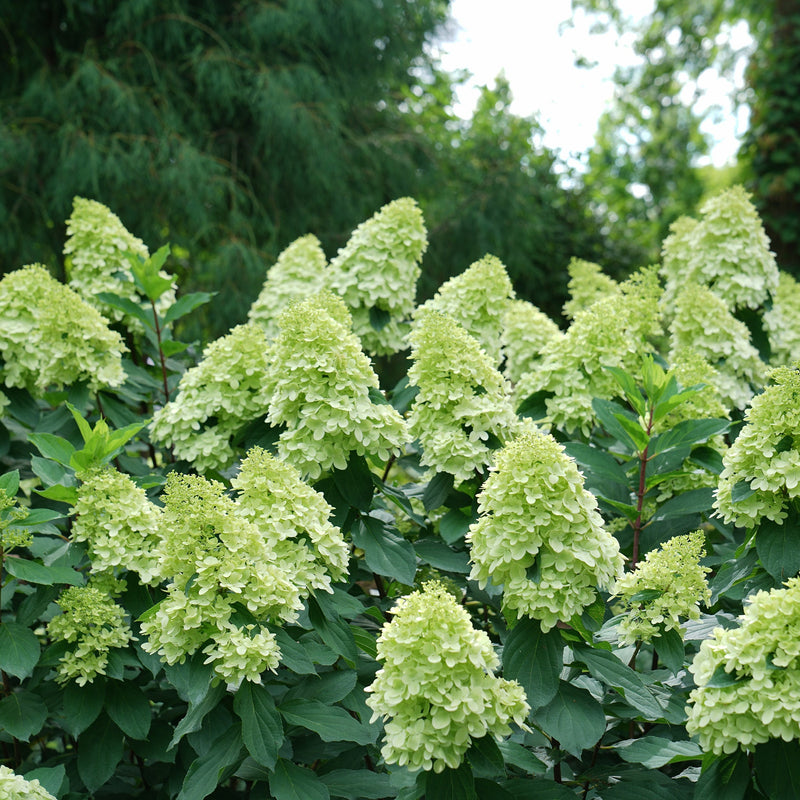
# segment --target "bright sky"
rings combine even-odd
[[[574,27],[559,27],[571,17],[571,0],[451,0],[451,14],[456,24],[454,41],[442,43],[440,55],[443,67],[448,70],[467,68],[473,75],[472,81],[459,92],[459,114],[470,116],[478,95],[478,85],[491,85],[502,69],[510,83],[514,101],[511,110],[522,116],[536,115],[545,132],[544,144],[567,155],[585,151],[592,145],[598,119],[613,97],[613,74],[615,66],[636,63],[631,43],[612,34],[589,34],[590,20],[578,18]],[[730,85],[717,85],[712,93],[712,101],[728,107],[723,123],[707,127],[718,143],[712,153],[713,163],[720,165],[732,158],[738,145],[736,137],[744,132],[745,120],[732,118],[727,97]],[[623,0],[622,5],[628,12],[640,14],[652,8],[652,0]],[[591,69],[575,67],[575,54],[580,54],[598,65]]]

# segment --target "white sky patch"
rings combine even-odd
[[[569,0],[451,0],[451,15],[454,21],[454,39],[440,43],[439,54],[443,68],[452,71],[467,68],[473,77],[458,93],[457,113],[465,118],[471,115],[477,101],[480,86],[493,84],[501,70],[509,81],[514,99],[511,110],[519,116],[535,116],[545,131],[543,144],[567,157],[580,155],[592,147],[599,117],[612,101],[614,92],[613,75],[616,67],[633,65],[638,60],[632,48],[632,38],[620,37],[615,33],[598,34],[590,32],[592,19],[577,13],[573,26],[566,25],[572,14]],[[747,125],[747,115],[734,116],[729,99],[733,86],[716,78],[708,79],[706,104],[721,107],[717,122],[707,122],[703,127],[716,141],[712,151],[712,162],[721,165],[732,159]],[[624,0],[621,4],[626,13],[640,17],[652,9],[653,0]],[[735,41],[746,42],[748,35],[746,26],[734,29]],[[575,66],[577,54],[597,65],[590,69]]]

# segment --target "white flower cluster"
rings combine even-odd
[[[563,306],[563,315],[572,321],[580,311],[587,309],[596,301],[614,293],[618,287],[618,283],[612,278],[604,273],[598,264],[577,258],[572,258],[567,268],[570,279],[567,286],[570,297]]]
[[[773,297],[773,307],[765,312],[763,318],[764,328],[768,335],[771,349],[770,363],[774,366],[788,366],[800,358],[800,326],[797,322],[800,318],[800,283],[788,273],[780,271],[778,285]]]
[[[529,301],[518,299],[509,302],[502,319],[501,345],[505,360],[503,366],[504,375],[514,385],[524,373],[530,372],[541,357],[541,353],[546,343],[563,335],[556,323]]]
[[[55,800],[54,796],[45,790],[37,779],[28,780],[7,767],[0,765],[0,796],[6,800]]]

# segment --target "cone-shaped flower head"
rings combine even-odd
[[[567,268],[570,278],[567,288],[571,298],[563,306],[563,315],[572,321],[579,311],[589,308],[596,301],[615,292],[618,286],[617,282],[612,278],[604,273],[598,264],[577,258],[572,258]]]
[[[744,307],[757,308],[764,304],[778,283],[778,268],[761,221],[748,193],[739,185],[713,196],[700,207],[701,219],[696,225],[681,220],[673,228],[673,234],[664,241],[662,273],[666,279],[665,302],[669,303],[687,281],[706,286],[729,305],[734,311]]]
[[[87,302],[113,321],[124,321],[130,327],[140,328],[140,323],[117,308],[99,300],[96,295],[102,292],[110,292],[135,302],[141,300],[134,283],[129,259],[131,255],[144,259],[148,257],[148,249],[142,241],[128,232],[118,217],[104,205],[96,201],[75,197],[73,201],[73,211],[67,222],[67,239],[64,250],[69,285]],[[175,302],[175,288],[167,290],[158,301],[157,308],[162,313]],[[160,277],[166,279],[170,277],[165,271],[159,271]]]
[[[390,354],[405,348],[406,321],[414,310],[417,280],[420,274],[420,261],[427,247],[427,233],[421,211],[412,198],[400,198],[383,207],[370,219],[358,226],[344,247],[331,262],[329,274],[329,287],[343,298],[352,315],[354,332],[359,336],[366,351],[375,354]]]
[[[769,375],[772,383],[762,394],[755,397],[745,415],[745,424],[723,459],[724,468],[720,476],[715,507],[726,522],[748,527],[754,526],[764,517],[780,523],[786,518],[788,504],[800,497],[800,368],[778,367]],[[734,501],[734,489],[744,483],[753,493]]]
[[[61,387],[85,380],[93,390],[118,386],[126,380],[120,357],[126,349],[119,334],[109,328],[107,319],[81,299],[73,290],[55,280],[42,265],[28,265],[6,275],[0,282],[0,355],[4,363],[2,377],[7,386],[24,387],[37,396],[50,387]]]
[[[503,369],[506,379],[515,384],[523,374],[530,371],[539,359],[545,344],[552,339],[558,338],[563,335],[555,322],[530,302],[518,299],[510,302],[503,316],[501,342],[505,358]]]
[[[230,333],[214,341],[207,346],[199,363],[185,372],[179,383],[177,396],[155,413],[150,433],[154,441],[173,446],[177,458],[191,462],[199,472],[230,466],[235,454],[230,439],[248,422],[267,414],[268,400],[262,388],[271,353],[265,330],[255,322],[235,327]]]
[[[57,601],[63,613],[52,618],[47,627],[48,634],[52,639],[64,641],[73,646],[63,655],[57,670],[57,680],[62,683],[73,679],[80,685],[93,681],[97,675],[105,675],[110,649],[125,647],[133,637],[129,626],[125,620],[125,611],[108,593],[97,586],[92,584],[85,586],[73,586],[67,589]]]
[[[751,342],[749,330],[744,323],[734,317],[726,303],[709,289],[703,286],[686,284],[675,299],[675,315],[670,325],[670,346],[669,361],[675,361],[684,349],[693,349],[717,369],[715,384],[724,403],[743,409],[753,396],[752,385],[760,386],[766,378],[767,368]]]
[[[56,800],[53,796],[43,787],[37,779],[28,780],[22,776],[16,774],[10,768],[0,765],[0,796],[9,800]]]
[[[610,399],[618,394],[619,386],[604,366],[620,367],[640,381],[642,357],[653,349],[649,342],[662,334],[658,300],[661,292],[656,271],[650,267],[636,273],[611,294],[598,300],[586,310],[579,312],[564,336],[552,339],[544,347],[541,358],[532,371],[522,376],[515,388],[515,398],[517,405],[536,392],[542,391],[550,395],[546,400],[547,419],[552,426],[568,431],[581,430],[588,435],[596,420],[592,405],[593,398]]]
[[[385,719],[385,741],[381,751],[386,762],[436,772],[458,767],[473,740],[489,735],[500,738],[509,734],[511,720],[523,726],[529,710],[523,688],[516,682],[494,677],[499,661],[487,633],[474,629],[466,611],[439,582],[427,582],[421,590],[401,598],[392,610],[393,619],[384,626],[377,643],[377,655],[382,665],[368,691],[367,703],[374,711],[372,720]]]
[[[509,304],[516,296],[505,267],[499,259],[491,255],[486,255],[463,272],[442,284],[435,296],[419,307],[417,314],[426,311],[437,311],[448,315],[458,322],[470,335],[477,339],[495,365],[499,366],[501,359],[501,336],[503,328],[503,318]]]
[[[739,747],[750,751],[759,743],[780,738],[787,742],[800,737],[800,650],[800,578],[791,578],[784,588],[758,592],[749,598],[738,627],[729,629],[716,628],[710,638],[703,641],[691,667],[697,687],[689,695],[687,733],[698,736],[702,749],[718,754],[734,752]]]
[[[697,531],[690,534],[674,537],[657,550],[649,552],[635,570],[622,576],[615,585],[613,594],[619,598],[620,613],[624,615],[618,627],[620,641],[625,644],[632,644],[637,641],[647,642],[669,630],[682,631],[682,620],[700,618],[700,602],[707,603],[711,594],[705,576],[710,570],[699,563],[705,555],[703,532]]]
[[[252,448],[242,463],[239,475],[231,482],[238,495],[237,513],[258,528],[273,553],[272,559],[284,569],[287,577],[297,588],[299,596],[304,597],[317,588],[330,592],[331,579],[340,580],[345,576],[349,558],[349,549],[339,529],[331,524],[328,518],[332,509],[322,495],[302,481],[300,473],[291,465],[281,461],[260,448]]]
[[[392,452],[401,448],[408,438],[405,422],[393,407],[381,401],[378,378],[369,359],[362,351],[360,342],[350,329],[350,316],[341,298],[326,292],[292,305],[283,312],[279,321],[280,333],[275,341],[271,363],[265,375],[265,393],[269,398],[269,420],[272,425],[286,425],[279,439],[278,450],[282,458],[313,479],[331,468],[344,469],[351,452],[387,460]]]
[[[136,571],[145,584],[153,579],[157,566],[154,559],[162,510],[147,499],[143,490],[128,476],[109,466],[92,468],[78,475],[81,481],[74,509],[75,520],[72,529],[72,540],[87,542],[93,572],[122,568]]]
[[[582,477],[575,463],[552,436],[534,429],[519,436],[498,452],[490,474],[478,496],[479,517],[467,533],[472,564],[471,578],[484,586],[489,579],[496,585],[503,585],[503,608],[521,617],[528,616],[539,620],[543,631],[553,628],[559,620],[568,620],[594,601],[597,587],[610,589],[622,571],[623,561],[616,539],[604,529],[594,496],[585,490]]]
[[[311,233],[295,240],[280,254],[276,262],[267,272],[266,279],[258,297],[251,307],[248,316],[248,321],[260,324],[266,331],[268,338],[273,339],[278,333],[277,319],[281,311],[293,301],[305,298],[319,292],[325,288],[327,260],[318,238]]]
[[[800,320],[800,283],[788,273],[781,271],[777,289],[775,294],[772,308],[765,312],[763,318],[764,328],[768,335],[771,351],[770,363],[774,366],[788,366],[800,357],[800,326],[797,321]]]
[[[412,436],[420,441],[423,449],[422,464],[454,475],[457,481],[468,480],[476,470],[483,471],[490,462],[496,440],[504,441],[515,433],[519,426],[519,421],[510,403],[510,387],[478,342],[448,315],[425,310],[418,317],[410,337],[413,363],[408,372],[409,382],[419,388],[409,415],[409,426]]]

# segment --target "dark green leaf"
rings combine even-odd
[[[700,512],[710,514],[713,506],[715,489],[709,487],[686,491],[672,498],[659,507],[652,518],[653,522]]]
[[[610,453],[593,446],[577,442],[567,442],[564,446],[565,452],[576,461],[586,476],[587,471],[605,479],[619,484],[627,488],[629,482],[625,471]]]
[[[364,558],[371,571],[397,580],[406,585],[413,585],[416,571],[416,554],[411,544],[386,526],[382,521],[370,516],[366,516],[357,521],[351,531],[353,543],[364,551]]]
[[[722,456],[718,451],[711,447],[705,446],[700,446],[691,450],[690,461],[717,475],[721,473],[724,467]]]
[[[148,328],[153,328],[154,321],[152,312],[147,310],[137,303],[129,299],[110,292],[100,292],[95,295],[100,301],[112,307],[122,311],[129,316],[136,318]]]
[[[606,431],[620,442],[628,447],[630,451],[636,452],[641,449],[637,443],[643,436],[647,439],[646,435],[633,415],[625,411],[621,406],[614,402],[598,398],[594,398],[592,402],[593,409],[600,423]],[[634,426],[639,430],[633,439],[629,432]],[[620,418],[625,418],[627,422],[627,427],[620,422]]]
[[[777,737],[755,747],[755,768],[758,784],[770,800],[796,800],[800,795],[800,744],[795,738],[788,743]]]
[[[717,757],[708,764],[704,763],[702,771],[696,785],[694,796],[694,800],[742,800],[751,782],[751,777],[747,754],[740,750],[732,754]]]
[[[452,474],[441,472],[435,475],[425,487],[422,498],[423,504],[426,511],[434,510],[442,506],[445,502],[454,485],[454,478]]]
[[[45,790],[55,797],[60,797],[65,794],[67,785],[66,776],[66,768],[62,763],[54,767],[41,767],[24,773],[24,778],[28,781],[38,780],[40,784]]]
[[[196,292],[184,295],[178,298],[165,313],[163,318],[163,322],[165,326],[184,316],[199,307],[207,303],[213,298],[215,293]]]
[[[200,702],[189,704],[189,708],[185,716],[175,728],[174,734],[169,746],[170,749],[176,746],[184,735],[199,730],[206,715],[219,704],[225,694],[225,687],[222,683],[210,688]]]
[[[315,673],[314,665],[309,656],[305,647],[294,639],[282,628],[276,628],[272,631],[274,634],[278,645],[281,651],[281,663],[291,671],[297,674],[311,674]]]
[[[547,765],[533,754],[529,749],[515,742],[505,740],[498,743],[498,747],[506,763],[512,765],[529,774],[534,775],[539,775],[544,774],[547,770]]]
[[[757,531],[755,539],[756,549],[759,558],[764,567],[776,580],[783,582],[797,575],[800,570],[800,526],[797,513],[792,507],[787,517],[781,524],[765,518],[761,523]]]
[[[317,675],[306,677],[288,691],[284,697],[284,701],[297,698],[306,699],[315,699],[327,704],[333,704],[342,700],[352,692],[357,682],[357,675],[355,670],[338,670]]]
[[[639,416],[644,418],[646,411],[646,401],[632,376],[624,370],[618,367],[604,366],[604,369],[612,375],[624,393],[626,398]]]
[[[107,714],[114,722],[130,739],[139,740],[146,738],[150,729],[151,719],[150,703],[141,689],[134,684],[129,682],[110,681],[107,686],[104,706]]]
[[[752,489],[748,481],[743,480],[738,482],[733,486],[731,494],[731,502],[735,504],[744,500],[753,495],[755,490]]]
[[[78,774],[88,790],[93,793],[110,779],[123,755],[124,738],[122,733],[104,713],[80,736],[77,763]]]
[[[76,504],[78,499],[78,491],[77,487],[71,486],[66,486],[59,484],[55,484],[43,490],[35,490],[38,495],[54,501],[66,503],[71,506]]]
[[[19,740],[26,741],[40,732],[47,718],[47,707],[40,696],[31,691],[22,690],[13,692],[0,700],[0,729],[4,729],[9,734]]]
[[[470,767],[463,762],[457,769],[445,768],[442,772],[438,773],[432,771],[427,773],[426,788],[426,798],[436,798],[436,800],[478,800],[475,793],[474,780]]]
[[[336,653],[342,656],[354,667],[358,656],[358,652],[354,637],[348,624],[339,618],[331,620],[326,617],[313,596],[308,599],[309,618],[314,628],[324,643]]]
[[[547,416],[548,411],[546,401],[554,396],[554,392],[546,390],[540,390],[532,394],[522,401],[516,410],[519,416],[539,420]]]
[[[77,585],[84,585],[84,576],[69,567],[63,566],[45,566],[37,562],[15,557],[10,557],[5,560],[4,564],[8,572],[15,577],[28,583],[48,585],[62,584]]]
[[[525,689],[529,705],[534,710],[549,703],[555,696],[559,686],[559,677],[563,664],[563,653],[564,643],[557,629],[543,633],[539,622],[524,616],[510,631],[503,647],[503,674],[506,679],[515,680]]]
[[[466,755],[475,777],[492,778],[506,775],[503,756],[493,736],[487,735],[473,741]]]
[[[379,800],[394,796],[396,789],[392,786],[389,776],[384,773],[378,773],[363,769],[337,769],[320,776],[320,780],[327,786],[331,796],[348,800]]]
[[[185,776],[181,790],[176,800],[202,800],[214,791],[232,767],[238,766],[243,756],[242,737],[238,723],[233,725],[216,739],[206,753],[196,759],[190,766]]]
[[[420,539],[414,543],[414,549],[423,562],[428,564],[439,570],[465,574],[470,572],[470,566],[467,553],[454,551],[442,541],[437,539]]]
[[[19,470],[13,470],[0,476],[0,489],[7,497],[12,499],[15,498],[19,487],[19,479],[20,477]]]
[[[666,764],[691,760],[701,760],[703,756],[703,751],[697,743],[692,741],[672,741],[659,736],[650,735],[635,739],[630,739],[616,744],[615,749],[626,762],[642,764],[649,769],[658,769]]]
[[[331,706],[317,700],[294,699],[281,704],[278,710],[289,723],[314,731],[325,741],[330,742],[346,741],[364,745],[374,743],[374,733],[339,706]]]
[[[726,688],[731,687],[744,680],[743,678],[739,677],[733,672],[726,671],[724,664],[720,664],[715,670],[711,678],[706,685],[709,688]]]
[[[685,420],[679,423],[673,428],[653,438],[647,454],[655,455],[661,452],[688,444],[694,444],[704,442],[712,437],[726,432],[730,426],[730,421],[725,419],[702,419],[698,420]]]
[[[69,480],[66,476],[71,475],[71,471],[57,463],[39,456],[33,456],[31,459],[31,469],[42,481],[44,486],[48,486],[61,483],[62,481]]]
[[[62,725],[69,734],[76,738],[91,725],[99,716],[103,706],[105,695],[105,681],[97,679],[90,683],[80,686],[73,682],[69,682],[64,688],[63,698],[64,704],[64,718]]]
[[[685,647],[680,633],[676,630],[672,629],[661,633],[653,642],[654,647],[660,659],[667,668],[675,675],[684,666],[685,654]]]
[[[369,310],[369,319],[371,327],[375,330],[379,331],[386,327],[391,320],[391,315],[389,311],[372,305]]]
[[[584,749],[592,748],[603,735],[606,727],[605,714],[602,707],[589,692],[560,680],[556,695],[548,705],[535,712],[532,717],[547,735],[557,740],[561,748],[578,757]]]
[[[333,477],[336,487],[347,502],[352,506],[362,511],[368,511],[371,505],[375,486],[372,473],[364,457],[352,452],[345,470],[334,470]]]
[[[644,769],[638,770],[631,769],[622,774],[617,782],[603,791],[603,800],[641,800],[645,798],[649,800],[692,800],[693,796],[694,785],[688,780],[671,777],[655,770]]]
[[[329,800],[330,794],[328,788],[315,773],[308,769],[301,767],[281,758],[277,763],[273,774],[269,781],[270,795],[275,800]]]
[[[28,436],[29,441],[37,448],[44,457],[49,458],[65,466],[69,466],[71,457],[76,448],[67,440],[62,437],[47,433],[33,433]]]
[[[173,665],[165,665],[164,669],[169,681],[175,688],[180,698],[192,705],[198,705],[210,691],[213,674],[212,666],[204,663],[204,658],[202,654],[197,654],[182,663],[177,663]],[[157,604],[152,608],[157,608]],[[144,614],[139,619],[143,619]]]
[[[22,680],[30,675],[38,661],[41,650],[38,638],[28,627],[14,622],[4,622],[0,627],[0,669]]]
[[[540,778],[533,780],[529,779],[513,778],[502,783],[502,785],[512,796],[516,800],[575,800],[576,796],[567,786],[558,783],[551,779]]]
[[[467,532],[472,521],[471,517],[464,513],[458,509],[450,509],[439,521],[439,533],[441,537],[447,544],[451,544],[462,539]]]
[[[17,623],[24,626],[30,626],[40,618],[51,602],[53,602],[58,595],[59,591],[57,587],[47,586],[39,586],[25,598],[17,609],[16,616]]]

